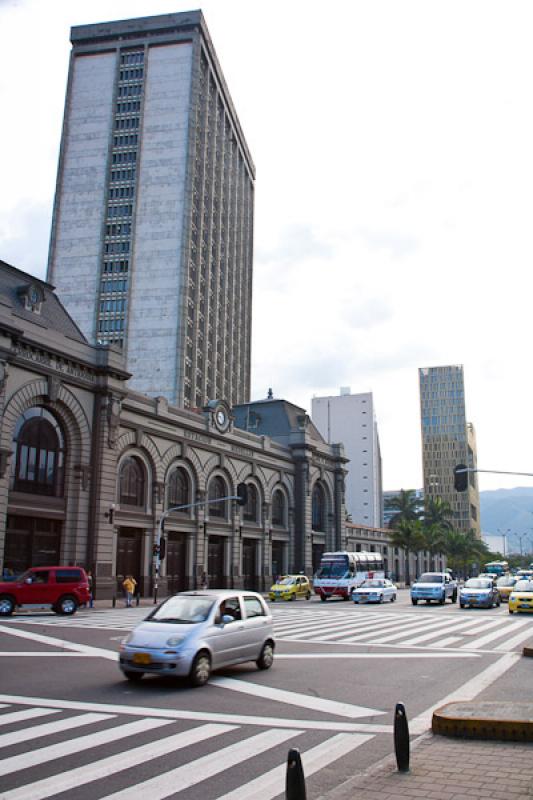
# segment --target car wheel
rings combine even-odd
[[[445,601],[445,595],[443,595],[439,600],[439,604],[444,605]]]
[[[396,601],[396,595],[394,594],[392,595],[391,596],[391,600],[389,601],[394,602]]]
[[[496,601],[496,606],[497,608],[500,607],[501,603],[501,600],[498,596],[498,599]]]
[[[144,673],[142,672],[137,672],[126,670],[124,670],[123,673],[125,677],[128,681],[134,682],[138,682],[142,680]]]
[[[10,616],[13,612],[15,608],[15,604],[14,600],[10,597],[3,594],[0,598],[0,616]]]
[[[209,679],[211,671],[211,661],[209,655],[204,651],[200,651],[195,657],[192,664],[189,677],[190,682],[192,686],[197,687],[205,685]]]
[[[320,598],[322,602],[326,602],[327,598],[326,596],[322,595],[320,595]]]
[[[453,592],[451,599],[452,604],[457,602],[457,592]]]
[[[292,593],[289,598],[290,601],[294,601],[296,598],[296,594],[294,593]]]
[[[308,602],[311,598],[311,592],[308,591],[306,595],[306,599]]]
[[[509,608],[509,614],[513,614],[515,612]]]
[[[430,604],[430,600],[428,598],[427,600],[426,598],[425,602],[428,606]]]
[[[380,595],[379,599],[379,603],[382,604],[384,601],[383,595]]]
[[[76,600],[73,596],[65,595],[59,599],[54,609],[55,613],[62,615],[73,615],[76,611],[78,607]]]
[[[267,670],[272,666],[274,658],[274,650],[273,646],[271,642],[266,642],[263,646],[261,653],[259,657],[256,662],[258,669],[263,670]]]
[[[417,605],[418,601],[417,599],[412,599],[411,601],[413,605]]]
[[[465,608],[465,604],[461,602],[460,603],[460,608],[464,608],[463,609]]]

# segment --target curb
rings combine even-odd
[[[498,702],[466,703],[457,702],[448,704],[436,710],[433,715],[432,722],[432,730],[434,734],[450,737],[489,740],[498,740],[522,742],[533,742],[533,703],[502,703]]]
[[[533,657],[533,647],[524,646],[522,652],[523,656],[528,657]]]

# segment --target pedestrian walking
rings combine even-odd
[[[203,570],[200,580],[200,588],[203,590],[208,589],[209,582],[207,573]]]
[[[94,603],[94,581],[92,571],[88,569],[87,576],[89,592],[89,607],[93,609]]]
[[[126,595],[126,607],[132,607],[132,603],[135,592],[136,586],[137,585],[135,579],[131,575],[127,575],[122,585]]]

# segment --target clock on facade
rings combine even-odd
[[[230,419],[229,414],[226,408],[222,404],[218,404],[214,411],[213,417],[215,425],[218,430],[223,433],[227,431],[229,427],[230,423]]]

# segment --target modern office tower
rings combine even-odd
[[[453,468],[460,463],[473,468],[477,468],[477,456],[474,426],[466,421],[463,366],[459,365],[419,368],[424,492],[427,497],[438,496],[449,503],[455,515],[451,521],[457,529],[466,532],[472,528],[480,535],[479,493],[476,473],[469,473],[469,484],[466,492],[457,492],[454,487]]]
[[[181,407],[200,407],[213,398],[225,399],[230,405],[249,401],[254,187],[255,169],[202,15],[196,11],[73,27],[71,33],[72,46],[49,256],[48,280],[53,283],[72,317],[90,342],[122,346],[131,377],[128,387],[151,396],[161,395]]]
[[[380,447],[372,393],[351,394],[349,387],[342,387],[340,395],[312,398],[312,420],[328,444],[343,443],[345,450],[345,454],[349,461],[347,465],[345,506],[352,522],[378,528],[382,527],[383,520],[382,473]]]

